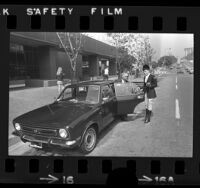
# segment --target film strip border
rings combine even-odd
[[[114,31],[115,29],[115,20],[114,16],[106,16],[103,18],[104,24],[103,22],[103,27],[104,31]],[[91,20],[89,16],[80,16],[79,23],[79,27],[80,31],[92,31],[90,30],[92,23],[91,25]],[[42,17],[40,16],[31,16],[30,19],[30,28],[33,30],[39,30],[43,28],[42,21]],[[140,30],[139,25],[139,18],[136,16],[130,16],[128,19],[128,30],[131,31],[138,31]],[[176,32],[181,31],[179,32],[187,31],[187,17],[177,17],[176,24]],[[159,16],[156,16],[152,18],[152,28],[154,32],[157,31],[162,31],[163,29],[163,18]],[[55,20],[54,25],[55,29],[62,30],[66,29],[66,18],[67,17],[59,15],[61,16],[55,16]],[[18,20],[16,15],[8,15],[7,18],[7,23],[6,25],[7,29],[18,29]]]
[[[194,110],[196,114],[194,121],[194,147],[193,158],[189,159],[159,158],[100,158],[102,157],[84,159],[73,157],[75,158],[68,157],[64,158],[50,157],[5,157],[0,159],[0,181],[11,182],[19,182],[35,183],[43,181],[46,183],[56,182],[65,183],[97,184],[106,183],[113,170],[121,168],[122,172],[124,168],[129,170],[133,174],[132,178],[137,177],[139,182],[143,183],[172,184],[199,184],[200,174],[200,165],[199,156],[200,150],[198,144],[199,125],[198,114],[198,107],[194,105]],[[106,15],[109,13],[91,15],[91,7],[83,7],[71,6],[76,10],[72,16],[66,15],[62,15],[28,16],[25,12],[26,8],[31,7],[35,7],[44,8],[44,6],[7,6],[13,15],[5,16],[0,16],[0,32],[7,36],[6,32],[17,31],[50,31],[61,30],[85,32],[134,32],[138,33],[142,32],[149,33],[192,33],[196,34],[195,39],[195,52],[200,46],[200,38],[196,35],[200,34],[200,25],[197,24],[200,13],[200,8],[146,7],[123,7],[123,15]],[[7,143],[6,129],[7,132],[7,125],[0,130],[1,143]],[[7,155],[8,144],[1,145],[0,152],[1,156]],[[115,10],[108,7],[95,7],[98,9],[104,8],[104,12]],[[195,53],[195,61],[200,61],[200,54]],[[196,103],[200,104],[195,91],[193,96],[198,99]],[[126,175],[118,181],[126,181]],[[195,83],[195,90],[197,91],[199,86]],[[195,70],[195,79],[199,75]],[[199,65],[195,65],[197,69]]]
[[[138,184],[144,184],[187,185],[195,185],[199,183],[200,171],[200,165],[192,165],[192,159],[188,160],[174,159],[145,159],[140,158],[128,159],[112,158],[102,159],[98,157],[91,160],[82,158],[78,159],[70,157],[66,159],[60,158],[26,157],[28,158],[20,157],[10,157],[0,161],[0,173],[1,175],[0,182],[21,183],[53,183],[53,182],[65,184],[109,184],[113,180],[117,184],[125,184],[128,182],[135,185]]]
[[[0,29],[12,30],[29,31],[42,31],[63,30],[71,31],[90,32],[113,32],[111,31],[120,32],[128,31],[131,32],[169,32],[192,33],[195,31],[200,31],[200,27],[192,21],[199,17],[199,8],[190,8],[156,7],[120,7],[116,8],[112,7],[84,7],[70,6],[70,10],[74,9],[71,15],[59,11],[52,16],[52,12],[44,15],[45,6],[27,6],[29,7],[18,6],[12,7],[8,6],[10,15],[0,16],[0,23],[1,21]],[[31,9],[31,15],[28,15],[27,9]],[[60,10],[59,7],[54,6],[56,10]],[[51,8],[49,6],[48,10]]]

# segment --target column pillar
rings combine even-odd
[[[99,59],[97,55],[90,55],[89,57],[88,55],[89,67],[89,74],[91,77],[96,76],[100,75],[99,74]]]
[[[109,62],[109,74],[112,75],[116,75],[117,73],[116,74],[117,68],[116,59],[111,59]]]
[[[56,74],[56,70],[51,70],[55,68],[56,68],[55,59],[56,58],[55,55],[54,51],[48,47],[39,47],[38,50],[39,55],[38,62],[39,60],[39,65],[40,79],[55,79],[56,75],[53,74]]]
[[[56,49],[52,48],[50,48],[49,51],[49,56],[50,70],[50,75],[48,77],[51,79],[56,79],[56,71],[57,73],[56,66],[56,59],[57,53]]]

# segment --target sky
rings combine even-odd
[[[153,58],[154,60],[158,60],[161,56],[169,54],[169,53],[179,58],[183,57],[185,53],[184,50],[184,48],[188,48],[193,47],[194,43],[193,42],[193,34],[179,34],[175,33],[165,34],[166,33],[159,34],[155,33],[157,34],[143,34],[149,36],[150,42],[152,47],[156,52]],[[94,38],[103,42],[109,43],[106,33],[89,33],[88,35]]]
[[[179,58],[183,57],[185,55],[184,48],[187,48],[194,47],[193,40],[193,34],[150,34],[149,36],[151,45],[156,51],[157,52],[155,56],[162,56],[170,53]]]

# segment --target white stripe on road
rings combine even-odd
[[[176,106],[175,109],[176,107],[175,111],[175,115],[176,119],[180,119],[180,115],[179,102],[177,98],[176,100],[175,104],[176,102]]]
[[[177,91],[178,87],[176,84],[176,89]]]

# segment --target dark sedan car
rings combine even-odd
[[[19,136],[23,142],[30,142],[30,146],[41,149],[46,146],[60,146],[64,148],[71,148],[78,146],[83,153],[89,153],[95,148],[99,132],[113,121],[116,116],[123,116],[133,112],[137,104],[144,101],[144,93],[140,90],[134,90],[137,86],[133,84],[128,84],[116,83],[112,81],[90,81],[66,86],[58,97],[54,102],[24,114],[14,119],[13,124],[15,128],[15,135]]]

